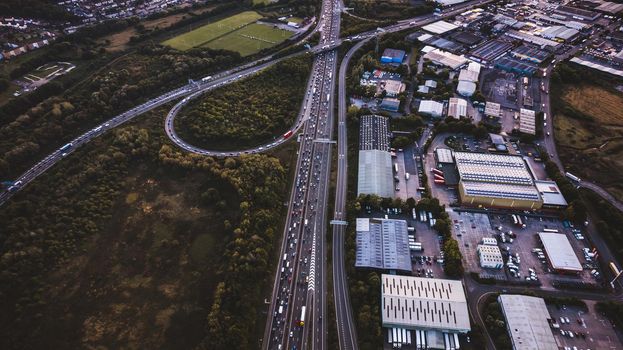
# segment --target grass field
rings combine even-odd
[[[213,23],[208,24],[191,31],[172,38],[163,42],[163,44],[179,50],[186,50],[204,45],[213,40],[232,32],[256,21],[263,17],[256,12],[252,11],[246,11],[218,21]]]
[[[223,49],[238,52],[243,56],[247,56],[260,51],[263,49],[272,47],[284,41],[293,35],[293,32],[277,28],[268,25],[253,23],[209,42],[202,46],[214,49]]]
[[[599,86],[593,85],[583,85],[579,87],[574,85],[567,85],[562,91],[557,102],[593,118],[586,120],[574,118],[563,111],[556,114],[554,118],[555,135],[560,157],[566,169],[584,179],[596,182],[602,186],[616,197],[623,197],[623,164],[623,107],[623,99],[621,95]]]
[[[602,124],[613,125],[623,125],[623,97],[619,92],[618,94],[597,86],[583,86],[581,87],[576,87],[565,90],[562,97],[563,101],[575,109],[593,117],[598,122]]]

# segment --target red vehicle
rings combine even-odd
[[[288,139],[293,133],[291,129],[290,131],[286,132],[283,136],[284,139]]]

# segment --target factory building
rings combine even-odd
[[[408,236],[408,229],[406,220],[384,219],[357,218],[356,223],[356,259],[355,266],[397,271],[411,271],[411,263]]]
[[[486,104],[484,114],[485,112],[485,115],[490,117],[499,118],[500,116],[501,109],[501,105],[498,103],[487,101]]]
[[[548,261],[554,270],[561,273],[578,273],[583,270],[582,266],[565,234],[546,232],[540,232],[538,235],[543,245]]]
[[[453,54],[449,52],[438,49],[428,49],[431,47],[426,47],[422,50],[425,52],[424,59],[427,59],[431,61],[435,64],[441,66],[446,66],[453,70],[457,69],[466,64],[468,61],[464,56],[460,56]]]
[[[533,179],[522,157],[510,155],[461,152],[454,152],[454,158],[460,179],[459,186],[459,194],[463,205],[493,207],[500,207],[522,209],[541,209],[543,201],[534,184]]]
[[[389,151],[389,141],[388,118],[375,115],[367,115],[360,118],[360,139],[358,169],[358,195],[365,194],[373,194],[381,197],[392,198],[394,195],[392,164],[391,155]]]
[[[481,267],[484,268],[501,269],[503,266],[503,258],[500,249],[497,245],[482,244],[477,246],[477,250]]]
[[[467,115],[467,102],[466,100],[459,98],[455,98],[453,97],[449,99],[448,114],[448,116],[458,119],[462,117],[466,117]]]
[[[390,329],[387,342],[396,343],[396,337],[406,338],[418,349],[459,349],[458,334],[470,332],[470,323],[467,302],[462,282],[456,280],[436,279],[382,274],[381,279],[381,308],[382,326]],[[406,343],[402,340],[397,343]]]
[[[438,102],[431,100],[422,100],[419,105],[418,112],[424,114],[429,115],[432,117],[441,117],[443,114],[443,103]]]
[[[532,110],[520,108],[520,125],[519,130],[520,132],[532,135],[536,135],[536,127],[535,112]]]
[[[388,63],[401,64],[406,54],[404,50],[399,50],[388,48],[386,49],[385,49],[381,57],[381,63]]]
[[[550,327],[549,321],[551,317],[542,298],[522,295],[502,294],[497,298],[506,321],[507,330],[510,336],[513,350],[555,350],[559,349]]]

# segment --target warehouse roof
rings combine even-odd
[[[360,137],[359,150],[376,150],[389,151],[390,145],[388,126],[388,118],[383,116],[375,115],[363,115],[360,120]]]
[[[432,61],[437,64],[448,66],[452,69],[456,69],[468,62],[468,61],[465,57],[456,55],[449,52],[438,49],[434,49],[427,52],[423,57]]]
[[[570,61],[576,63],[580,65],[586,66],[590,68],[599,70],[604,72],[623,77],[623,70],[616,69],[609,65],[605,65],[598,63],[582,59],[577,57],[573,57]]]
[[[547,46],[556,47],[560,45],[560,43],[530,34],[514,30],[510,30],[506,32],[506,35],[511,37],[517,39],[532,43],[541,46]]]
[[[445,21],[438,21],[433,23],[432,23],[422,27],[423,30],[436,34],[442,34],[455,29],[459,27],[455,25]]]
[[[602,4],[595,8],[595,10],[604,12],[612,14],[620,13],[623,9],[623,4],[618,3],[608,2],[607,1],[602,3]]]
[[[452,150],[445,148],[438,148],[435,150],[436,154],[438,163],[454,163],[453,155]]]
[[[471,96],[475,93],[476,89],[476,85],[475,82],[460,80],[458,84],[457,85],[457,91],[460,95],[465,96]]]
[[[582,267],[572,247],[565,234],[545,232],[540,232],[539,236],[542,242],[550,263],[555,270],[576,271],[582,271]]]
[[[532,110],[520,108],[520,124],[519,131],[525,133],[535,135],[536,133],[536,129],[535,112]]]
[[[501,294],[498,298],[501,307],[506,320],[508,330],[514,350],[557,350],[558,348],[550,327],[548,321],[551,317],[542,298],[522,295]]]
[[[400,276],[383,274],[381,286],[382,296],[382,303],[381,310],[383,327],[397,327],[411,329],[418,328],[458,332],[466,332],[470,330],[470,324],[466,298],[461,281],[454,280],[423,278],[407,276]]]
[[[555,181],[543,181],[539,180],[534,182],[537,189],[540,193],[543,200],[543,205],[553,207],[566,207],[568,204],[557,185]]]
[[[356,261],[355,266],[360,267],[367,267],[390,270],[394,270],[411,271],[411,265],[407,225],[406,220],[357,218],[356,225]]]
[[[486,102],[485,111],[485,115],[489,116],[498,117],[500,116],[501,105],[498,103],[488,101]]]
[[[524,160],[519,156],[464,152],[455,152],[454,155],[458,170],[462,180],[469,181],[501,183],[520,185],[533,185],[532,178],[526,167]]]
[[[480,72],[466,69],[461,69],[460,71],[458,80],[461,81],[477,82],[478,80],[479,73]]]
[[[443,112],[443,105],[442,103],[431,100],[422,100],[420,103],[418,111],[420,113],[428,114],[432,116],[441,116]]]
[[[535,187],[531,186],[499,183],[490,183],[470,181],[466,181],[462,180],[461,182],[464,194],[473,197],[481,197],[505,199],[525,200],[540,201],[540,197],[538,192]]]
[[[459,119],[458,118],[467,116],[467,101],[463,99],[459,98],[454,98],[454,97],[449,99],[448,113],[448,117],[449,116]]]
[[[365,150],[359,152],[358,173],[358,194],[375,194],[381,197],[385,197],[390,198],[394,196],[393,179],[391,155],[390,152],[378,150]]]

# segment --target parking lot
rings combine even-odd
[[[556,281],[594,283],[598,282],[596,278],[592,276],[590,271],[599,269],[586,259],[582,251],[586,248],[592,249],[585,240],[578,240],[569,227],[565,227],[559,219],[545,216],[535,216],[531,214],[519,213],[522,221],[526,226],[525,228],[519,227],[513,222],[510,214],[494,214],[458,211],[449,212],[452,222],[454,235],[459,243],[466,271],[479,273],[481,277],[517,282],[526,282],[526,277],[535,274],[543,289],[555,289],[552,282]],[[545,254],[539,241],[537,233],[545,229],[556,229],[565,234],[584,269],[579,275],[571,274],[562,274],[552,271],[546,259],[539,258],[534,250],[539,249]],[[496,238],[506,263],[512,254],[519,273],[514,277],[507,268],[500,269],[480,268],[477,246],[481,243],[483,237],[489,237]],[[504,240],[500,237],[504,232]]]
[[[615,330],[608,319],[599,314],[594,308],[596,302],[586,300],[588,311],[576,306],[566,306],[558,307],[552,303],[547,305],[550,315],[556,322],[559,328],[552,328],[554,336],[559,347],[563,348],[565,347],[581,349],[595,349],[599,350],[606,349],[621,349],[621,344],[618,338]],[[565,323],[560,322],[562,317]],[[565,322],[568,318],[569,323]],[[573,331],[573,335],[569,334]]]
[[[408,220],[415,229],[415,241],[422,243],[423,251],[421,252],[411,251],[413,266],[413,276],[424,277],[445,278],[442,265],[436,262],[436,258],[439,258],[441,249],[437,233],[424,222]]]

